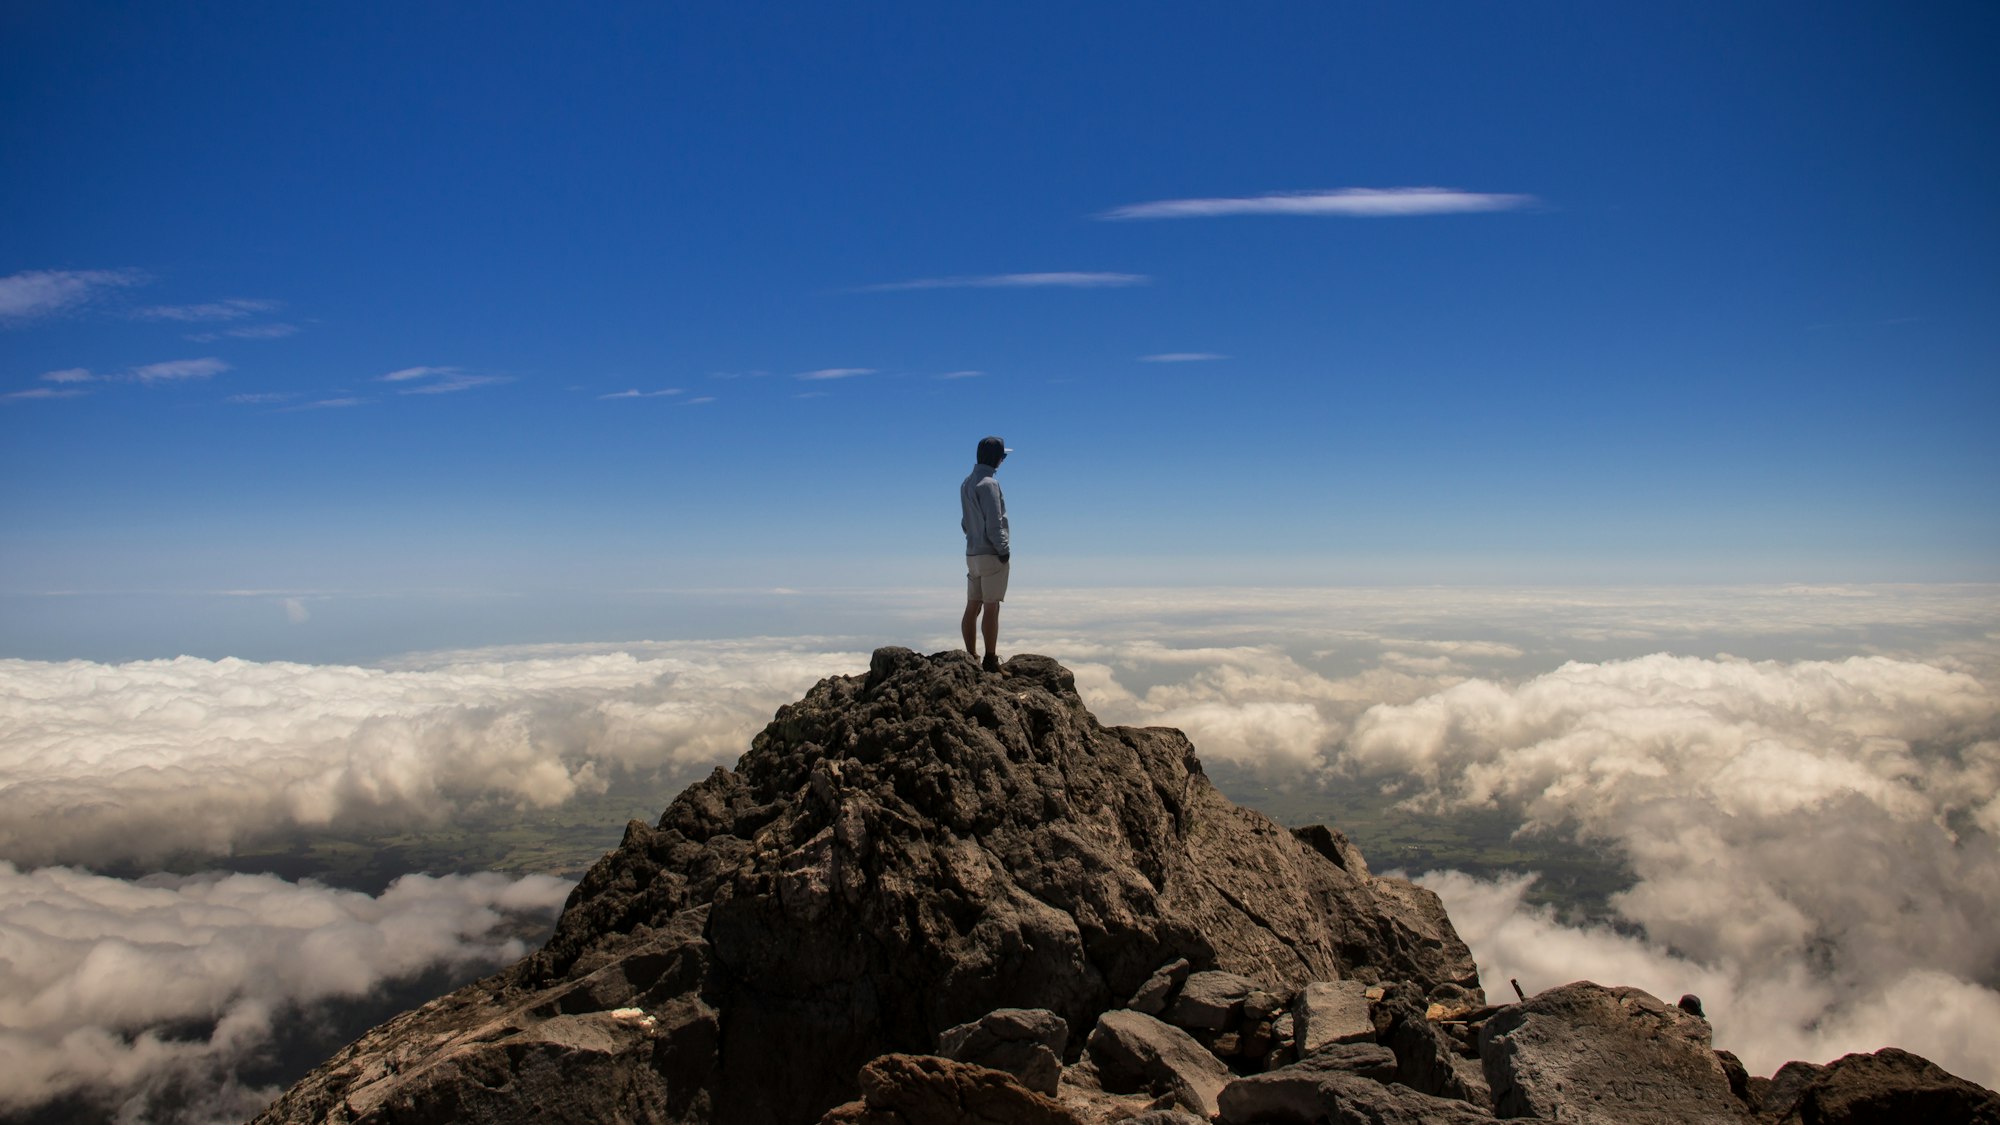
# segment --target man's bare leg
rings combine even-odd
[[[993,655],[997,649],[998,622],[1001,603],[996,601],[984,602],[984,616],[981,624],[986,655]],[[970,630],[969,623],[967,629],[969,640]]]
[[[976,636],[975,631],[982,604],[981,601],[969,599],[962,618],[962,634],[966,651],[975,656],[979,655],[975,645]]]

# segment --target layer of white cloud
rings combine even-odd
[[[1478,193],[1435,187],[1413,187],[1384,189],[1352,188],[1335,190],[1269,193],[1250,197],[1201,198],[1164,200],[1123,206],[1104,213],[1098,217],[1113,220],[1194,218],[1239,215],[1284,215],[1366,217],[1390,217],[1512,210],[1535,204],[1533,195]]]
[[[863,292],[875,292],[959,288],[1107,288],[1128,287],[1148,284],[1152,279],[1147,275],[1111,272],[1053,271],[1046,272],[928,278],[872,285],[863,288]]]
[[[105,290],[142,284],[147,277],[138,270],[44,270],[26,271],[0,278],[0,325],[22,324],[82,306]]]
[[[257,1111],[276,1091],[244,1089],[232,1073],[267,1047],[278,1019],[296,1019],[320,1000],[362,997],[386,982],[441,965],[498,966],[526,953],[508,918],[551,918],[568,893],[569,883],[545,876],[404,876],[377,897],[259,875],[152,876],[134,883],[58,866],[25,872],[1,861],[0,865],[0,1109],[20,1109],[72,1092],[124,1105],[125,1118],[148,1119],[153,1095],[167,1091],[219,1120],[240,1120]],[[209,1029],[198,1037],[161,1031],[170,1027]]]
[[[610,767],[681,768],[733,761],[780,704],[796,698],[820,676],[865,666],[865,655],[773,645],[641,646],[637,651],[559,650],[534,654],[469,654],[398,670],[184,658],[117,665],[0,660],[0,858],[24,864],[142,862],[181,850],[225,854],[241,841],[299,826],[437,824],[469,805],[551,806],[603,786]]]
[[[1992,587],[1578,590],[1433,589],[1149,589],[1037,590],[1010,605],[1004,650],[1049,652],[1073,668],[1085,700],[1105,721],[1182,725],[1205,760],[1246,766],[1295,781],[1397,786],[1436,816],[1491,806],[1543,831],[1583,835],[1638,878],[1610,907],[1643,938],[1565,926],[1520,904],[1522,886],[1434,877],[1498,998],[1512,975],[1533,991],[1580,977],[1703,996],[1719,1040],[1764,1073],[1783,1061],[1900,1044],[1990,1085],[2000,1048],[1993,978],[2000,922],[1995,794],[2000,791],[2000,601]],[[211,848],[297,825],[420,825],[493,803],[554,804],[598,785],[614,766],[692,771],[732,761],[775,710],[825,674],[859,672],[873,642],[793,639],[446,653],[379,668],[175,660],[120,665],[0,661],[0,857],[28,863],[139,860],[156,851]],[[918,648],[954,646],[955,613],[916,595],[883,596],[871,617]],[[324,592],[245,591],[307,608]]]

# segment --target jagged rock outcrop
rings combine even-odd
[[[1194,972],[1222,970],[1253,982],[1266,1012],[1313,981],[1411,982],[1429,998],[1460,1009],[1481,1003],[1475,967],[1433,894],[1406,882],[1374,876],[1346,838],[1323,827],[1291,833],[1216,793],[1180,731],[1101,726],[1082,705],[1069,672],[1045,657],[1017,656],[995,677],[960,652],[929,656],[894,648],[876,651],[867,675],[829,678],[779,713],[733,770],[720,770],[678,796],[654,827],[638,821],[577,887],[548,945],[518,965],[373,1030],[286,1093],[260,1122],[572,1121],[806,1123],[858,1095],[864,1066],[881,1056],[935,1051],[941,1032],[1003,1008],[1045,1008],[1080,1030],[1142,990],[1160,967],[1183,957]],[[955,1069],[899,1067],[882,1073],[911,1087],[992,1090]]]
[[[1765,1096],[1760,1108],[1767,1118],[1785,1125],[1899,1125],[1906,1122],[1947,1123],[1954,1125],[2000,1125],[2000,1094],[1954,1076],[1920,1056],[1895,1048],[1887,1048],[1870,1054],[1849,1054],[1825,1066],[1791,1063],[1779,1073],[1792,1079]]]

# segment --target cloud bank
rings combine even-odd
[[[2000,894],[2000,695],[1967,673],[1882,657],[1786,662],[1656,655],[1602,664],[1572,664],[1514,685],[1475,678],[1410,703],[1377,705],[1362,715],[1331,761],[1339,776],[1406,789],[1412,807],[1441,813],[1496,807],[1517,816],[1525,831],[1557,832],[1617,850],[1637,880],[1610,902],[1618,917],[1644,928],[1645,941],[1569,931],[1519,910],[1519,886],[1444,881],[1486,936],[1472,943],[1492,986],[1515,974],[1540,989],[1591,974],[1641,976],[1634,963],[1656,962],[1646,975],[1672,994],[1695,990],[1709,1002],[1720,1045],[1737,1050],[1753,1071],[1767,1073],[1785,1061],[1896,1043],[1990,1086],[2000,1079]]]
[[[263,875],[156,876],[134,883],[61,867],[24,872],[0,864],[0,1110],[21,1109],[74,1093],[118,1107],[119,1120],[242,1120],[260,1109],[277,1091],[245,1087],[234,1075],[267,1052],[280,1022],[306,1018],[301,1011],[330,999],[363,997],[393,980],[436,966],[492,967],[518,959],[527,949],[513,931],[525,918],[544,923],[563,903],[570,884],[544,876],[404,876],[376,897]]]
[[[1510,210],[1526,207],[1536,202],[1534,196],[1518,194],[1476,193],[1436,187],[1412,187],[1384,189],[1354,188],[1320,191],[1284,192],[1242,197],[1173,199],[1121,206],[1097,217],[1112,220],[1197,218],[1239,215],[1282,215],[1358,217],[1393,217]]]
[[[145,863],[182,850],[226,855],[238,843],[291,829],[342,823],[363,826],[434,825],[469,807],[557,805],[579,792],[601,790],[611,769],[687,769],[734,760],[773,713],[824,675],[865,666],[865,654],[817,652],[776,644],[639,647],[639,652],[588,648],[458,654],[402,669],[181,658],[119,665],[0,660],[0,858],[23,865]]]

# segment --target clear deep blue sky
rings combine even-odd
[[[2000,564],[2000,9],[1985,3],[1439,4],[130,4],[17,1],[0,8],[0,521],[0,593],[524,591],[955,581],[955,487],[981,434],[1000,433],[1019,450],[1003,470],[1021,555],[1047,581],[1991,580]],[[1276,214],[1266,195],[1412,189],[1403,215],[1351,215],[1367,196],[1330,195],[1319,214]],[[1121,207],[1188,199],[1251,200],[1180,217],[1110,218]]]

